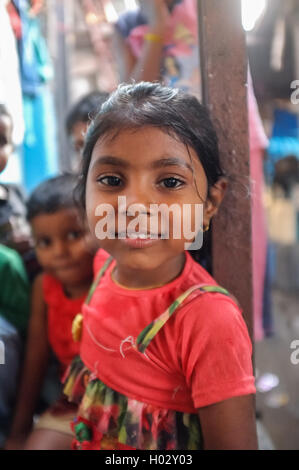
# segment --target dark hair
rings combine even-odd
[[[141,82],[136,84],[121,84],[117,89],[103,105],[88,129],[83,150],[82,172],[76,192],[76,196],[85,208],[85,202],[86,180],[93,150],[95,145],[98,140],[109,134],[116,135],[119,131],[127,129],[137,129],[146,126],[153,126],[170,134],[195,150],[201,162],[208,180],[208,187],[212,187],[223,174],[220,164],[217,136],[207,110],[194,96],[175,89],[163,86],[158,83]]]
[[[68,135],[70,135],[74,126],[78,122],[89,122],[98,111],[103,103],[109,96],[107,92],[93,91],[82,98],[72,107],[68,113],[66,120],[66,128]]]
[[[46,180],[36,187],[31,194],[27,202],[27,217],[30,222],[35,217],[42,214],[52,214],[62,209],[76,207],[76,203],[74,197],[74,190],[78,181],[78,176],[71,174],[64,174],[59,176],[52,178]]]
[[[7,116],[10,120],[12,124],[12,117],[7,108],[3,103],[0,103],[0,116]]]

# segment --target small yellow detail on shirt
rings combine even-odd
[[[72,333],[73,339],[75,342],[79,342],[81,340],[83,323],[83,315],[80,313],[78,313],[74,319],[72,325]]]
[[[149,42],[159,43],[161,44],[163,43],[163,39],[162,36],[154,33],[147,33],[144,35],[144,39]]]

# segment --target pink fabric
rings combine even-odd
[[[81,312],[82,305],[86,297],[86,295],[76,299],[67,298],[63,290],[61,283],[50,275],[44,274],[43,277],[43,295],[48,308],[47,312],[48,322],[48,334],[49,342],[54,352],[60,363],[63,374],[65,369],[79,352],[79,344],[73,340],[72,333],[72,323],[76,315]]]
[[[135,348],[136,340],[141,331],[169,307],[178,296],[194,284],[203,284],[216,285],[215,281],[186,251],[186,260],[184,268],[180,276],[173,281],[161,287],[147,290],[136,290],[126,289],[114,283],[110,275],[116,261],[109,266],[95,292],[89,305],[83,308],[83,332],[80,355],[85,365],[102,381],[109,387],[130,398],[160,407],[194,414],[197,408],[225,400],[231,397],[255,393],[254,379],[252,370],[251,357],[252,348],[247,330],[240,311],[234,302],[224,294],[216,293],[192,294],[185,303],[167,322],[150,343],[144,355]],[[102,267],[108,255],[101,249],[96,258],[97,269]]]
[[[254,312],[254,337],[256,341],[260,340],[264,337],[264,333],[262,324],[263,312],[263,304],[264,284],[266,264],[267,236],[267,232],[265,211],[263,203],[264,176],[263,171],[263,154],[268,142],[263,128],[254,94],[250,72],[248,74],[248,100],[249,122],[250,148],[250,170],[252,194],[252,248],[253,270]]]

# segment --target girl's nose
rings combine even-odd
[[[61,257],[61,256],[66,254],[67,250],[67,247],[63,240],[56,240],[53,247],[53,255],[56,257]]]
[[[122,213],[126,213],[127,216],[136,216],[136,211],[139,214],[143,213],[150,215],[151,195],[149,190],[145,186],[145,185],[140,182],[127,189],[129,190],[125,193],[125,205],[124,200],[120,208]]]

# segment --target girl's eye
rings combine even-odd
[[[35,245],[35,247],[41,249],[48,248],[51,244],[51,240],[47,238],[42,238],[44,239],[40,239],[36,240]]]
[[[183,181],[178,179],[178,178],[171,177],[169,178],[164,179],[160,182],[168,189],[175,189],[183,185],[184,183]]]
[[[107,176],[96,179],[98,180],[96,181],[99,182],[104,185],[109,186],[120,186],[121,182],[121,180],[119,177],[113,176]]]
[[[78,231],[72,231],[67,234],[67,239],[70,241],[76,240],[80,238],[81,238],[82,234],[82,232]]]

